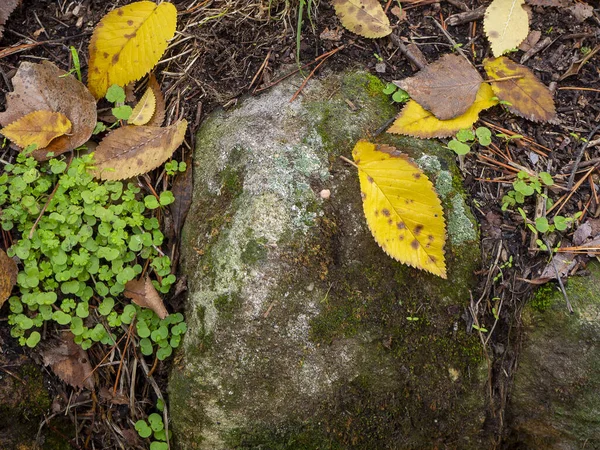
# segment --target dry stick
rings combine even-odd
[[[360,170],[358,166],[353,162],[347,158],[343,156],[340,156],[338,157],[347,163],[353,166],[357,169]]]
[[[301,85],[291,99],[290,103],[294,101],[298,96],[304,88],[310,79],[321,65],[330,57],[345,47],[344,45],[343,45],[323,55],[322,59],[319,63],[310,73],[303,81]]]
[[[453,46],[453,48],[471,64],[471,62],[464,51],[461,49],[459,45],[442,26],[434,17],[430,16],[429,15],[430,18],[442,32],[445,36],[450,42]]]
[[[131,337],[134,323],[135,323],[135,320],[132,320],[127,334],[127,339],[125,345],[119,365],[113,390],[113,395],[116,395],[117,388],[120,377],[121,371],[123,364],[127,351]]]
[[[268,63],[272,50],[270,48],[263,62],[256,73],[251,82],[248,88],[248,90],[250,89],[258,78],[261,73],[265,70],[268,65]]]
[[[384,13],[385,11],[386,15],[390,7],[393,0],[388,0],[388,1],[384,9]]]
[[[478,20],[484,16],[487,6],[482,6],[471,11],[467,11],[449,16],[446,20],[446,24],[451,26],[455,26],[466,23]]]
[[[567,202],[568,202],[571,197],[577,190],[585,180],[596,168],[595,166],[587,171],[582,177],[572,188],[569,193],[560,198],[551,208],[549,208],[547,212],[549,212],[556,208],[559,204],[563,203],[560,207],[556,212],[555,215],[559,213]]]
[[[124,339],[126,335],[123,335],[119,340],[115,342],[115,343],[103,358],[83,380],[82,382],[85,382],[88,378],[94,374],[94,373],[102,364],[108,357],[120,342]]]
[[[389,36],[393,44],[397,46],[400,51],[404,54],[404,56],[418,68],[421,70],[425,68],[425,66],[419,59],[415,57],[396,34],[392,33]]]
[[[493,123],[485,121],[486,120],[481,120],[482,123],[491,128],[495,129],[511,136],[518,134],[513,131],[502,127]],[[532,139],[524,135],[521,139],[526,142],[549,152],[553,151],[552,150],[538,143]],[[536,149],[532,147],[532,151],[533,151],[541,156],[547,157],[547,154]]]
[[[581,161],[583,155],[593,137],[600,128],[600,125],[597,125],[588,136],[585,142],[580,149],[577,155],[576,160],[573,167],[567,183],[567,189],[571,189],[573,185],[575,174],[577,170],[578,166]]]
[[[488,79],[484,80],[485,82],[490,83],[505,81],[517,79],[520,79],[524,77],[523,75],[517,75],[513,76],[509,76],[495,79]]]
[[[559,87],[558,90],[580,90],[585,91],[600,92],[600,89],[589,88],[581,87],[569,86],[567,87]]]

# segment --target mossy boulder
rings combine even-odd
[[[524,339],[507,415],[508,427],[512,431],[509,440],[513,448],[558,450],[567,449],[600,449],[600,292],[600,264],[594,262],[589,265],[590,277],[571,277],[565,290],[574,310],[574,314],[569,314],[563,294],[554,286],[548,285],[539,290],[527,306],[522,316]]]
[[[244,100],[235,110],[213,112],[198,130],[193,169],[195,183],[192,206],[182,234],[182,268],[189,282],[187,316],[189,328],[169,382],[172,424],[179,449],[283,449],[488,448],[484,431],[486,370],[477,337],[466,332],[463,316],[474,281],[473,271],[479,266],[478,230],[466,202],[452,153],[433,142],[382,135],[377,141],[395,145],[413,158],[433,180],[445,206],[449,237],[446,247],[448,281],[406,266],[387,257],[374,241],[365,223],[356,170],[337,158],[349,155],[358,138],[368,138],[398,112],[378,79],[362,71],[349,71],[310,82],[298,101],[289,102],[301,80],[293,77],[260,96]]]

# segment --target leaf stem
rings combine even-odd
[[[340,155],[339,158],[343,160],[345,162],[353,166],[357,169],[360,170],[358,166],[352,161],[345,157]]]

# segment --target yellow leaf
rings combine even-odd
[[[166,106],[164,97],[159,85],[154,74],[150,74],[148,82],[148,88],[152,90],[154,94],[156,100],[156,104],[155,111],[151,119],[147,124],[153,126],[162,126],[165,116],[165,112]]]
[[[500,100],[508,102],[507,107],[512,113],[533,121],[556,122],[557,118],[553,97],[548,88],[525,66],[518,64],[506,57],[491,59],[485,59],[483,63],[486,71],[490,78],[497,79],[519,76],[522,78],[504,80],[491,83],[494,93]]]
[[[3,128],[0,132],[18,146],[24,148],[35,143],[38,149],[47,147],[50,142],[57,137],[70,132],[72,127],[70,120],[63,114],[58,112],[44,111],[35,111],[24,116]]]
[[[147,73],[157,64],[167,47],[167,41],[174,36],[176,28],[177,10],[171,3],[164,2],[159,5],[149,1],[140,1],[116,9],[107,14],[95,28],[89,47],[90,59],[88,74],[88,87],[97,100],[104,96],[109,86],[113,84],[124,86],[130,82],[137,80]]]
[[[499,56],[511,49],[516,48],[526,39],[529,33],[529,19],[528,14],[523,7],[525,0],[494,0],[486,10],[484,18],[484,30],[490,42],[492,51],[495,56]]]
[[[381,5],[378,0],[332,0],[335,11],[343,26],[352,32],[368,38],[380,38],[389,35],[392,31],[389,21]]]
[[[167,127],[139,126],[128,125],[114,130],[105,137],[96,148],[94,158],[94,176],[103,180],[121,180],[142,174],[154,169],[166,161],[183,142],[187,126],[187,120],[182,120]]]
[[[492,89],[488,83],[481,83],[474,102],[464,114],[453,119],[447,120],[439,120],[435,116],[413,100],[410,100],[401,112],[396,120],[388,130],[389,133],[401,134],[414,136],[422,138],[438,138],[447,137],[453,135],[461,129],[469,128],[477,121],[480,112],[497,104],[498,102]]]
[[[131,114],[128,124],[133,125],[144,125],[148,123],[154,114],[156,107],[156,98],[154,92],[149,86],[146,91],[140,100],[136,105]]]
[[[446,270],[443,247],[446,239],[445,224],[441,203],[431,182],[414,162],[394,148],[386,145],[377,145],[361,140],[356,145],[353,151],[353,157],[359,170],[359,175],[364,211],[368,225],[376,241],[389,256],[401,262],[446,278]]]

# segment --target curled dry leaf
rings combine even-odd
[[[570,13],[575,19],[579,24],[594,15],[594,7],[589,4],[578,2],[568,8]]]
[[[172,190],[175,200],[170,206],[172,214],[174,231],[177,238],[179,237],[186,217],[192,203],[193,179],[192,161],[190,157],[186,161],[187,168],[185,172],[178,174],[173,181]]]
[[[553,96],[545,85],[539,81],[528,68],[513,61],[506,57],[491,59],[484,59],[483,64],[489,78],[496,79],[519,76],[522,78],[510,79],[492,83],[492,89],[498,98],[509,103],[507,107],[510,112],[534,122],[551,122],[555,123],[557,119]]]
[[[378,0],[332,0],[335,11],[343,26],[352,32],[368,38],[380,38],[389,35],[392,31],[389,21],[381,5]]]
[[[128,121],[128,124],[133,125],[141,126],[147,124],[151,119],[155,112],[156,106],[156,98],[152,89],[149,86],[146,91],[140,100],[134,108]]]
[[[35,143],[39,149],[47,147],[50,142],[57,137],[68,133],[72,130],[72,125],[69,119],[62,113],[47,111],[36,111],[26,115],[3,128],[0,133],[9,139],[19,147],[24,148]]]
[[[14,260],[6,255],[4,251],[0,249],[0,308],[9,297],[10,297],[12,290],[15,285],[17,280],[18,268]]]
[[[156,104],[154,113],[151,119],[146,125],[151,126],[159,127],[163,124],[165,116],[166,107],[165,100],[163,94],[154,74],[150,74],[148,82],[148,86],[152,91],[154,95]]]
[[[446,238],[445,225],[442,206],[432,183],[414,162],[393,147],[385,145],[377,145],[361,140],[356,145],[353,151],[353,157],[359,170],[359,175],[364,212],[370,229],[376,241],[389,256],[401,262],[446,278],[446,268],[444,256],[444,246]]]
[[[448,120],[464,114],[474,102],[480,85],[483,81],[477,70],[464,57],[454,54],[447,54],[423,69],[416,76],[393,82],[398,86],[409,93],[410,97],[441,120]]]
[[[93,97],[84,85],[75,78],[46,60],[39,64],[28,62],[22,62],[12,81],[15,90],[6,96],[7,111],[0,113],[0,124],[6,126],[28,114],[42,110],[62,113],[72,122],[72,129],[69,134],[57,137],[46,148],[35,150],[32,154],[36,159],[41,161],[49,159],[46,153],[53,152],[55,156],[74,149],[86,143],[91,136],[97,120],[96,103]]]
[[[525,0],[493,0],[485,12],[484,21],[484,30],[490,42],[493,55],[497,57],[510,50],[517,47],[527,38],[529,31],[529,17],[527,11],[523,8]]]
[[[2,38],[4,30],[4,26],[6,23],[10,15],[16,8],[21,2],[21,0],[3,0],[0,4],[0,39]]]
[[[141,307],[150,309],[155,312],[160,319],[163,319],[169,315],[160,296],[149,277],[144,278],[146,279],[132,280],[125,285],[124,295],[132,300],[136,304]]]
[[[389,133],[401,134],[424,138],[439,138],[451,136],[457,133],[460,129],[469,128],[477,121],[480,112],[497,104],[498,102],[492,89],[488,83],[482,83],[476,96],[475,102],[470,107],[463,115],[449,120],[439,120],[430,112],[426,110],[413,100],[409,101],[400,113],[398,117],[388,130]]]
[[[152,69],[158,62],[167,48],[168,41],[174,36],[176,29],[177,11],[173,4],[166,2],[159,4],[149,1],[139,1],[111,11],[102,19],[95,29],[90,42],[89,50],[90,58],[88,76],[88,86],[93,95],[98,99],[103,97],[112,83],[123,87],[130,82],[138,80]]]
[[[74,335],[70,332],[63,332],[58,339],[51,342],[42,352],[43,361],[46,366],[50,366],[53,372],[62,380],[73,387],[80,388],[94,389],[94,385],[93,370],[88,357],[87,352],[74,342]]]
[[[597,45],[593,50],[588,53],[582,58],[572,63],[568,70],[558,79],[561,81],[571,76],[578,74],[580,70],[586,62],[590,60],[600,49],[600,45]]]
[[[121,180],[142,174],[154,169],[166,161],[183,142],[187,126],[187,120],[182,120],[168,127],[138,126],[130,125],[116,129],[110,133],[100,142],[95,152],[94,176],[103,180]]]

